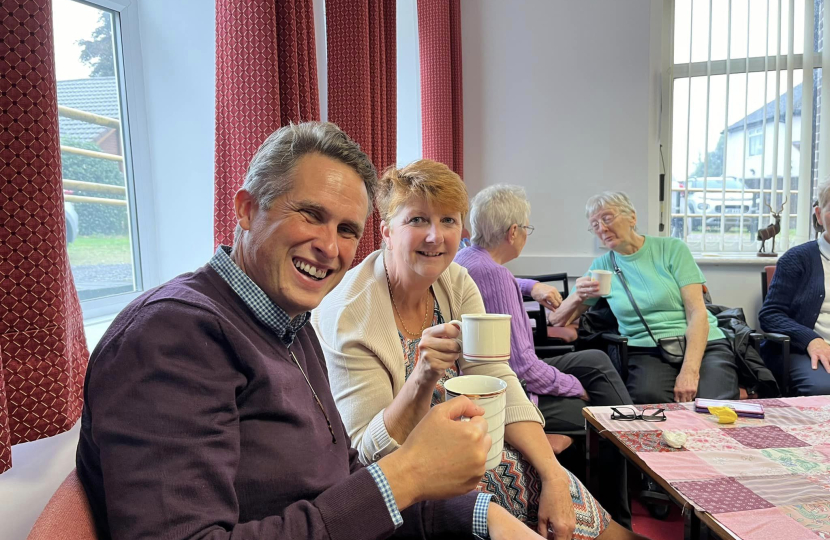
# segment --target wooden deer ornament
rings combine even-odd
[[[778,255],[775,252],[775,236],[781,231],[781,214],[787,201],[786,198],[777,212],[768,204],[766,204],[770,211],[771,216],[774,218],[774,223],[771,223],[764,228],[758,230],[757,236],[757,240],[762,242],[757,255],[757,256],[768,257],[774,257]],[[765,247],[765,242],[770,239],[772,240],[772,246],[770,252],[766,252]]]

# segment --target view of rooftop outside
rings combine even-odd
[[[676,0],[673,40],[675,73],[682,71],[673,81],[671,169],[670,235],[685,239],[692,252],[757,252],[760,244],[756,239],[757,231],[775,221],[775,214],[788,209],[781,217],[781,232],[776,241],[776,252],[781,250],[783,236],[790,245],[797,240],[799,186],[802,175],[811,188],[815,185],[815,164],[814,137],[802,146],[802,69],[792,69],[792,113],[787,119],[789,73],[786,66],[775,72],[775,57],[787,58],[789,46],[789,2]],[[794,64],[803,56],[805,28],[805,1],[795,0],[792,31]],[[818,133],[821,69],[814,69],[812,78],[812,117],[808,118],[813,133]],[[814,50],[821,51],[822,26],[814,25]],[[816,0],[813,21],[821,21],[823,0]],[[802,150],[811,153],[805,158],[812,166],[801,175]]]
[[[54,26],[62,169],[69,259],[76,287],[81,301],[135,291],[141,287],[137,278],[132,225],[129,210],[120,91],[115,59],[113,13],[72,0],[53,0]]]

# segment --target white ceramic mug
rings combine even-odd
[[[591,280],[599,282],[599,293],[603,296],[608,296],[611,292],[611,285],[613,272],[605,270],[598,269],[591,271]]]
[[[488,425],[488,432],[491,437],[491,447],[487,454],[486,469],[492,469],[502,462],[502,454],[504,442],[504,433],[507,384],[502,379],[481,375],[464,375],[448,379],[444,384],[447,400],[463,395],[467,397],[477,405],[484,409],[484,417]]]
[[[456,325],[461,331],[462,352],[465,360],[472,362],[502,362],[509,361],[510,356],[511,322],[511,314],[463,314],[461,321],[453,320],[449,323]]]

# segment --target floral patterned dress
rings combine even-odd
[[[537,472],[517,450],[505,442],[502,461],[496,468],[487,471],[477,487],[478,491],[491,493],[498,504],[505,508],[521,521],[533,527],[538,520],[538,509],[542,485]],[[574,540],[587,540],[597,538],[608,525],[611,518],[581,483],[570,472],[566,471],[570,478],[570,492],[576,515],[577,526],[573,536]],[[408,339],[399,331],[399,337],[404,355],[406,380],[412,374],[419,358],[418,346],[420,338]],[[447,396],[444,385],[447,380],[460,374],[458,363],[454,367],[446,370],[444,375],[439,379],[433,392],[431,406],[444,402]],[[432,325],[445,324],[436,298],[435,303]]]

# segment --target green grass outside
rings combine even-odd
[[[68,252],[71,265],[76,266],[107,264],[132,264],[132,254],[129,237],[125,236],[77,236],[74,242],[68,244]]]

